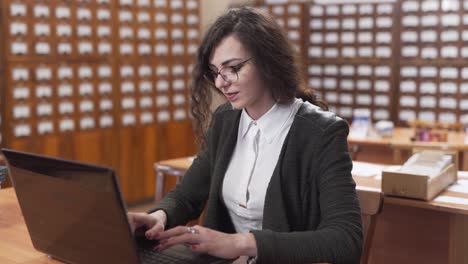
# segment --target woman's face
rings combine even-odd
[[[257,119],[270,108],[274,104],[274,100],[269,89],[265,85],[257,71],[255,65],[255,61],[251,59],[251,55],[242,45],[235,35],[229,35],[223,39],[215,49],[211,57],[209,68],[216,74],[220,69],[225,79],[220,74],[215,77],[214,81],[216,88],[222,92],[235,109],[241,109],[245,108],[249,114],[253,119]]]

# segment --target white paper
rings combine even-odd
[[[141,81],[138,85],[140,93],[148,93],[152,91],[152,83],[149,81]]]
[[[133,14],[129,11],[120,11],[119,14],[119,21],[122,22],[131,22],[133,18],[132,15]]]
[[[309,75],[321,75],[322,73],[322,67],[318,65],[309,65],[308,70]]]
[[[16,100],[25,99],[29,98],[30,93],[28,88],[26,87],[15,87],[13,91],[13,98]]]
[[[358,52],[359,56],[366,57],[371,57],[373,52],[373,49],[370,47],[363,46],[365,47],[360,47],[358,50]]]
[[[80,111],[83,112],[92,112],[94,108],[94,105],[92,101],[90,100],[85,100],[80,102]]]
[[[144,108],[143,109],[152,107],[153,103],[152,99],[149,97],[142,97],[139,102],[140,108]]]
[[[104,115],[100,117],[100,125],[102,128],[111,127],[112,127],[113,123],[113,117],[109,115]]]
[[[162,112],[158,112],[158,121],[161,122],[166,122],[170,120],[170,115],[168,111],[160,111]]]
[[[31,134],[31,130],[30,125],[26,124],[19,124],[21,125],[16,125],[14,131],[14,135],[17,137],[29,136]]]
[[[342,27],[343,29],[352,30],[356,28],[356,21],[355,19],[347,18],[343,18],[342,23]]]
[[[73,72],[71,67],[62,66],[58,68],[58,79],[62,80],[65,79],[71,79],[73,76]]]
[[[441,48],[441,57],[446,58],[457,58],[458,56],[458,48],[455,46],[445,46]]]
[[[354,84],[352,80],[344,79],[340,81],[340,88],[344,90],[352,90],[354,86]]]
[[[198,15],[190,14],[187,17],[187,24],[190,25],[197,25],[199,23],[199,19]]]
[[[157,96],[156,99],[156,103],[157,107],[165,107],[169,106],[169,98],[166,96]]]
[[[104,26],[100,25],[99,27],[98,25],[97,32],[97,36],[101,38],[105,37],[109,37],[111,33],[110,27],[108,26]]]
[[[418,38],[418,36],[417,32],[413,31],[404,31],[403,33],[402,31],[401,37],[402,41],[407,42],[417,42]]]
[[[66,102],[61,102],[59,105],[59,113],[63,115],[66,114],[72,114],[74,111],[74,107],[73,103],[65,101]]]
[[[423,47],[421,51],[421,57],[425,59],[433,59],[437,58],[438,54],[437,48],[433,47]]]
[[[361,105],[370,105],[372,100],[370,96],[371,95],[363,94],[358,94],[356,100],[357,103]]]
[[[170,3],[171,10],[172,9],[179,9],[183,7],[183,2],[180,0],[171,0]]]
[[[77,29],[77,33],[78,37],[90,37],[92,33],[92,31],[91,26],[87,25],[78,25]]]
[[[39,80],[51,80],[52,76],[52,72],[50,68],[44,67],[40,67],[36,69],[36,79]]]
[[[133,45],[129,43],[125,43],[120,45],[120,54],[125,55],[129,55],[133,53]]]
[[[79,95],[82,96],[91,95],[93,92],[93,87],[91,83],[81,83],[79,86]]]
[[[15,36],[22,35],[26,35],[27,33],[27,25],[26,23],[18,22],[12,22],[10,25],[10,34]]]
[[[428,66],[424,66],[420,68],[420,76],[423,77],[436,77],[437,75],[437,69],[436,67]]]
[[[154,121],[153,113],[149,112],[145,112],[140,114],[140,121],[142,124],[146,124],[153,123]]]
[[[342,10],[343,14],[348,15],[355,14],[357,10],[356,6],[354,5],[348,4],[350,5],[344,5],[342,6]]]
[[[124,6],[128,6],[132,5],[132,0],[119,0],[120,5]]]
[[[355,36],[353,32],[344,32],[346,33],[341,33],[341,41],[344,43],[353,43],[355,40]]]
[[[93,52],[93,47],[91,42],[80,42],[78,45],[78,50],[80,54],[88,54]]]
[[[354,75],[354,66],[350,65],[342,65],[340,69],[340,73],[345,76],[350,76]]]
[[[14,81],[18,81],[22,80],[24,81],[29,79],[29,74],[28,69],[24,68],[14,68],[12,71],[12,78]]]
[[[343,47],[342,50],[342,56],[346,58],[352,58],[356,57],[356,51],[354,47]]]
[[[388,92],[390,89],[390,85],[388,81],[380,80],[376,80],[378,81],[375,81],[374,89],[378,92]]]
[[[450,31],[445,31],[441,32],[441,41],[446,42],[453,42],[458,41],[459,37],[459,35],[458,31],[454,30],[448,30]]]
[[[185,86],[185,84],[184,80],[178,79],[177,79],[172,82],[172,86],[175,91],[179,91],[184,90]]]
[[[174,65],[172,68],[172,73],[174,76],[183,75],[185,73],[185,69],[183,65],[177,64],[179,65]]]
[[[112,85],[109,83],[105,82],[98,84],[98,89],[100,94],[108,94],[112,92]]]
[[[372,74],[372,67],[367,65],[362,65],[358,67],[358,75],[363,76],[368,76]]]
[[[137,35],[139,39],[149,39],[151,37],[151,33],[149,29],[145,28],[141,28],[139,29],[138,30]]]
[[[336,75],[338,74],[338,70],[337,66],[333,65],[329,65],[325,66],[325,67],[324,71],[326,75]]]
[[[435,94],[437,90],[437,87],[435,83],[431,82],[422,82],[420,86],[420,92],[423,93],[431,94]]]
[[[453,204],[468,205],[468,199],[464,198],[456,197],[441,195],[439,196],[438,196],[432,201],[437,202]]]
[[[379,43],[391,43],[392,37],[390,33],[384,32],[380,32],[376,34],[376,42]]]
[[[384,76],[382,77],[389,77],[391,73],[391,71],[390,67],[386,66],[377,66],[375,69],[375,75],[380,77]]]
[[[13,107],[13,115],[14,119],[28,118],[30,115],[30,110],[29,106],[25,105],[17,105]]]
[[[339,28],[339,20],[335,19],[329,19],[325,20],[325,28],[328,29],[335,29]]]
[[[449,109],[455,109],[457,107],[457,103],[456,99],[448,97],[444,97],[439,99],[439,107]]]
[[[448,112],[444,112],[446,113],[440,113],[439,116],[439,121],[444,122],[448,122],[452,123],[457,121],[456,115],[454,113]]]
[[[403,110],[399,112],[399,116],[400,120],[406,120],[404,121],[410,120],[414,120],[416,116],[414,111],[410,110]]]
[[[336,5],[329,5],[327,6],[326,7],[326,11],[327,15],[332,16],[337,16],[339,13],[339,7]]]
[[[441,16],[441,22],[442,26],[446,26],[446,27],[450,26],[457,27],[459,24],[460,26],[460,16],[457,14],[446,14]]]
[[[171,50],[172,50],[172,54],[175,55],[183,55],[184,51],[184,45],[182,44],[173,44]]]
[[[156,44],[155,47],[155,53],[158,55],[167,55],[168,53],[168,46],[166,44],[160,43],[161,44]]]
[[[34,8],[34,16],[37,18],[45,18],[49,17],[50,13],[49,11],[49,7],[44,5],[35,5]]]
[[[362,43],[367,43],[372,42],[373,37],[372,33],[368,32],[360,32],[358,35],[358,41]]]
[[[183,33],[184,33],[182,29],[178,28],[174,28],[176,29],[172,29],[171,34],[172,39],[176,39],[177,40],[183,38]]]
[[[436,98],[432,96],[422,96],[419,101],[420,107],[429,108],[437,107],[436,106]]]
[[[156,87],[157,91],[161,92],[168,91],[169,89],[169,85],[168,81],[164,80],[161,80],[157,81]]]
[[[392,4],[379,4],[377,7],[377,13],[380,14],[391,14],[393,12],[393,8]]]
[[[81,118],[80,123],[80,128],[84,130],[89,129],[91,129],[95,127],[95,122],[93,118],[91,117],[83,117],[85,118]]]
[[[300,14],[301,9],[300,5],[296,4],[290,4],[288,7],[288,11],[289,15],[294,14],[292,15],[296,15]]]
[[[416,91],[416,85],[414,81],[404,81],[400,83],[400,91],[404,93],[411,93]]]
[[[101,54],[110,54],[111,50],[112,52],[112,47],[110,43],[106,42],[102,42],[98,43],[98,53]]]
[[[353,100],[353,96],[350,94],[348,94],[342,93],[339,99],[340,99],[340,103],[343,104],[348,105],[352,104]]]
[[[174,105],[177,106],[184,105],[185,103],[185,96],[181,94],[175,94],[172,99]]]
[[[157,66],[156,70],[156,74],[158,77],[168,75],[169,71],[168,67],[166,66]]]
[[[174,120],[178,121],[186,119],[186,111],[183,109],[179,109],[175,110],[173,114]]]
[[[58,86],[58,93],[59,97],[69,97],[73,95],[73,89],[71,85],[69,84],[61,84],[59,85]]]
[[[421,6],[421,10],[424,12],[431,11],[437,11],[439,8],[439,2],[437,1],[424,1]]]
[[[100,21],[106,21],[110,20],[111,16],[110,11],[109,9],[98,9],[97,12],[97,19]]]
[[[325,94],[325,98],[327,102],[332,103],[336,103],[338,98],[337,93],[333,92],[328,92]]]
[[[71,119],[65,119],[60,121],[59,128],[61,132],[69,131],[73,131],[75,126],[74,123],[75,122]]]
[[[16,42],[18,41],[11,43],[11,53],[15,55],[24,54],[26,54],[28,52],[28,48],[26,43],[22,42]]]
[[[319,5],[311,5],[309,10],[309,14],[312,16],[322,16],[324,12],[323,11],[323,7]]]
[[[439,86],[440,93],[451,94],[456,94],[457,92],[457,87],[456,83],[450,82],[441,82]]]
[[[190,29],[187,31],[187,35],[188,39],[195,40],[193,39],[198,39],[199,35],[199,34],[198,30],[194,29]]]
[[[50,98],[52,95],[52,88],[48,85],[41,85],[37,87],[36,88],[36,97],[41,98]]]
[[[362,29],[369,29],[373,27],[374,23],[374,21],[372,17],[361,17],[359,20],[359,27]]]
[[[419,25],[419,17],[410,15],[406,16],[404,16],[402,20],[402,25],[406,27],[415,27]]]
[[[158,13],[160,12],[156,13],[155,17],[155,21],[158,23],[165,23],[167,22],[167,18],[166,14],[162,13]]]
[[[37,114],[39,116],[48,116],[52,114],[52,105],[47,103],[41,103],[43,104],[38,104],[36,108]]]
[[[311,19],[309,23],[309,27],[312,29],[321,29],[323,27],[323,23],[321,19]]]
[[[37,42],[35,45],[35,51],[37,54],[46,55],[51,53],[50,47],[49,43],[45,42]]]
[[[90,10],[86,8],[78,8],[77,11],[77,16],[78,20],[90,20],[92,16]]]
[[[421,17],[421,25],[425,27],[432,27],[437,25],[438,23],[439,17],[435,15],[426,15]]]
[[[121,92],[125,94],[128,93],[133,93],[135,91],[135,87],[133,82],[127,81],[126,81],[121,84]]]
[[[42,121],[38,123],[38,127],[37,128],[38,134],[43,135],[41,134],[52,133],[53,131],[53,123],[50,121]]]
[[[356,82],[356,86],[358,90],[370,90],[371,86],[371,82],[368,80],[359,80]]]
[[[377,27],[382,28],[389,28],[393,25],[393,21],[391,17],[378,17],[376,20]]]
[[[418,118],[421,120],[427,121],[431,121],[431,122],[435,121],[435,116],[434,112],[428,111],[422,111],[418,113]]]
[[[402,56],[405,57],[416,57],[418,54],[419,50],[417,46],[404,46],[402,49]]]
[[[70,37],[72,32],[71,26],[66,24],[59,24],[58,26],[57,24],[56,32],[57,36],[62,37]]]
[[[461,75],[462,79],[468,79],[468,67],[464,67],[461,72]]]
[[[10,6],[10,14],[12,17],[21,16],[26,16],[27,12],[27,9],[25,4],[19,3],[11,3]]]
[[[385,95],[377,95],[375,96],[374,97],[374,104],[382,107],[383,106],[387,106],[389,105],[389,101],[390,101],[389,97]]]
[[[193,10],[198,8],[198,2],[195,0],[190,0],[186,1],[186,8],[189,10]]]
[[[438,35],[436,31],[430,30],[426,30],[428,31],[421,31],[420,36],[422,42],[433,42],[437,41],[437,35]]]
[[[151,54],[151,45],[146,43],[142,43],[138,45],[138,54],[141,55],[147,55]]]
[[[125,109],[133,109],[135,106],[135,99],[133,98],[123,98],[121,102],[122,108]]]
[[[440,77],[443,78],[455,79],[458,78],[458,69],[454,67],[443,67],[445,68],[441,68],[440,73]]]

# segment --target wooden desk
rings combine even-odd
[[[407,159],[410,152],[413,148],[424,147],[447,149],[458,151],[460,154],[459,169],[464,170],[468,170],[468,142],[465,142],[466,133],[462,132],[449,132],[448,135],[447,142],[414,142],[410,140],[414,135],[414,129],[410,128],[403,128],[395,128],[392,137],[378,138],[379,137],[359,138],[349,136],[348,139],[349,145],[358,149],[356,156],[358,161],[364,161],[388,164],[401,164]]]
[[[0,263],[5,264],[20,264],[53,263],[63,263],[58,261],[51,259],[46,255],[33,249],[32,243],[19,207],[15,193],[13,188],[0,189]]]
[[[369,263],[391,263],[410,264],[419,263],[432,264],[447,263],[451,264],[468,263],[468,192],[468,173],[459,173],[459,183],[463,183],[462,189],[466,192],[450,191],[445,191],[433,200],[428,202],[424,201],[385,196],[383,211],[379,216],[373,242]],[[381,180],[378,173],[386,166],[361,162],[354,162],[353,177],[357,184],[357,190],[362,189],[380,191]],[[177,171],[177,175],[183,175],[191,163],[191,159],[183,158],[158,162],[160,166],[170,167],[172,172]],[[447,201],[447,199],[458,199],[456,204]],[[164,172],[156,177],[164,178]],[[369,176],[360,176],[360,175],[369,174]],[[384,144],[380,141],[376,144]]]

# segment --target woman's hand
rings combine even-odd
[[[256,244],[254,236],[250,233],[244,234],[227,234],[197,225],[193,227],[179,226],[163,232],[160,232],[157,237],[160,239],[159,244],[156,248],[158,251],[163,250],[175,244],[185,244],[189,245],[191,250],[195,252],[207,254],[221,258],[228,259],[234,259],[240,256],[256,256]]]
[[[167,216],[165,212],[161,210],[159,210],[151,214],[143,213],[133,213],[131,212],[127,213],[128,220],[131,227],[132,233],[134,233],[136,229],[141,228],[145,228],[146,230],[145,235],[147,239],[154,239],[156,234],[162,231],[164,231],[167,220]]]

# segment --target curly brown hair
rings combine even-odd
[[[208,30],[203,39],[197,52],[196,62],[192,74],[192,81],[190,85],[191,95],[191,113],[194,118],[194,129],[201,146],[205,146],[206,140],[205,135],[211,119],[212,85],[203,77],[205,72],[209,70],[210,58],[217,45],[227,36],[234,34],[244,47],[249,50],[261,78],[270,89],[275,100],[280,104],[287,103],[298,97],[317,105],[326,110],[328,106],[322,101],[318,100],[312,89],[305,88],[293,49],[284,32],[272,17],[252,7],[241,7],[230,9],[217,19]],[[214,88],[217,93],[221,93],[218,89]]]

